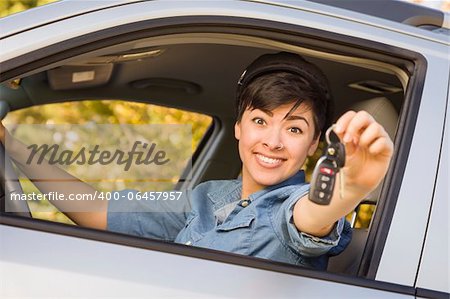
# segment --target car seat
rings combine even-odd
[[[353,275],[357,274],[370,228],[354,228],[356,216],[359,206],[355,210],[351,223],[353,236],[351,241],[347,248],[339,255],[330,258],[327,270],[336,273],[343,273]],[[350,109],[356,111],[364,110],[371,114],[385,129],[393,141],[396,132],[398,120],[398,113],[391,101],[384,97],[378,97],[372,99],[361,101],[352,106]],[[363,200],[360,205],[363,204],[371,204],[376,205],[380,195],[383,182],[378,187]]]

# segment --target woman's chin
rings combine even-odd
[[[265,177],[260,177],[256,178],[256,180],[257,184],[263,186],[265,189],[265,187],[275,185],[283,181],[285,179],[272,176],[263,176]]]

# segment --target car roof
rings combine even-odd
[[[254,2],[262,3],[297,9],[309,10],[347,20],[357,23],[366,24],[371,26],[380,27],[425,39],[437,41],[445,44],[449,44],[450,29],[450,14],[442,11],[408,2],[397,0],[380,0],[346,1],[314,0],[295,1],[289,0],[254,0]]]
[[[305,0],[312,2],[319,3],[352,11],[405,24],[418,27],[423,27],[432,29],[437,27],[450,29],[450,25],[446,19],[447,15],[442,11],[421,5],[414,4],[414,3],[397,0],[376,0],[354,1],[340,1],[318,0]]]
[[[338,15],[342,17],[359,21],[368,19],[360,16],[364,15],[378,18],[378,23],[382,20],[386,20],[421,28],[445,34],[447,40],[450,29],[450,14],[435,9],[398,0],[376,0],[352,1],[307,0],[303,1],[281,0],[239,0],[237,1],[256,2],[269,5],[283,6],[298,9],[303,9],[318,10],[319,7],[324,10],[328,9],[327,13]],[[24,31],[60,20],[80,15],[85,13],[128,4],[135,2],[153,1],[151,0],[121,0],[99,1],[62,0],[34,8],[20,13],[20,17],[16,14],[9,16],[3,18],[0,30],[0,38],[2,38]],[[375,22],[371,18],[370,22]]]
[[[40,6],[14,14],[2,18],[2,26],[0,26],[0,37],[2,38],[28,30],[64,19],[90,12],[140,1],[143,0],[120,0],[98,1],[61,0],[55,2]]]

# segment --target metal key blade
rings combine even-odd
[[[340,191],[339,189],[339,194],[341,199],[344,199],[344,185],[345,187],[344,180],[344,169],[340,169],[339,174],[339,181],[340,181],[339,185]]]

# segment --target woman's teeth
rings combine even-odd
[[[274,164],[279,163],[283,160],[279,159],[276,159],[267,157],[260,154],[255,155],[262,161],[269,164]]]

